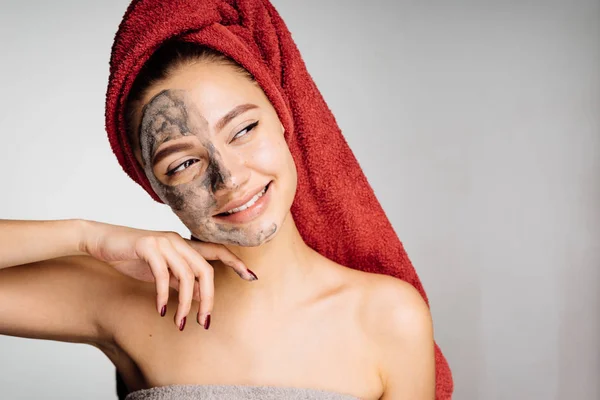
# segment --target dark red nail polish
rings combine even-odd
[[[168,306],[164,305],[163,306],[161,309],[160,313],[161,317],[164,317],[166,314],[167,307]]]
[[[209,329],[211,320],[211,316],[212,315],[208,314],[205,321],[204,327],[207,331]]]
[[[247,268],[247,271],[253,276],[254,280],[258,280],[258,278],[254,272]]]
[[[186,323],[186,317],[184,317],[181,321],[179,328],[180,331],[183,331],[184,328]]]

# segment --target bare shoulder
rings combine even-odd
[[[405,281],[386,275],[351,270],[349,278],[360,294],[359,319],[370,350],[376,356],[380,377],[385,390],[382,399],[408,398],[415,399],[429,399],[433,396],[435,376],[433,329],[429,307],[417,289]]]
[[[397,326],[392,325],[388,328],[403,331],[413,325],[412,323],[424,322],[423,319],[430,319],[429,309],[423,298],[414,286],[400,279],[390,276],[384,275],[372,274],[370,293],[372,300],[371,304],[372,308],[370,311],[375,315],[385,314],[387,319],[391,323],[397,324]]]
[[[432,323],[429,307],[417,289],[410,284],[400,279],[387,275],[366,272],[350,268],[331,262],[327,267],[329,279],[320,279],[334,283],[340,290],[336,293],[342,293],[340,300],[354,311],[361,329],[369,342],[384,346],[389,340],[395,344],[402,342],[410,342],[425,335],[430,335],[432,330]]]
[[[414,286],[400,279],[388,275],[371,273],[355,270],[351,270],[347,273],[350,284],[355,286],[361,297],[361,317],[369,334],[377,336],[408,337],[428,328],[431,324],[431,316],[428,306],[419,292]]]

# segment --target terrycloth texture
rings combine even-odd
[[[308,72],[288,29],[274,7],[266,0],[134,0],[126,11],[113,45],[106,102],[106,127],[111,146],[123,169],[156,200],[160,201],[134,157],[126,139],[124,120],[124,105],[132,83],[143,64],[162,42],[173,37],[211,47],[229,56],[251,72],[274,106],[286,131],[285,137],[298,169],[298,189],[292,208],[292,214],[300,232],[307,244],[326,257],[348,267],[395,276],[412,284],[427,301],[423,287],[406,253],[322,96]],[[450,368],[436,344],[437,399],[450,399],[453,387]]]
[[[334,392],[311,389],[295,388],[288,388],[265,386],[212,385],[171,385],[132,392],[124,400],[220,400],[224,399],[231,400],[347,400],[359,400],[356,397],[344,394]]]

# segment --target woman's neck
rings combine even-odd
[[[259,280],[252,282],[247,282],[243,280],[230,268],[218,262],[213,264],[215,268],[215,290],[219,291],[220,286],[235,291],[235,296],[254,303],[263,301],[274,306],[284,306],[285,300],[294,302],[306,289],[303,283],[308,283],[313,269],[322,257],[305,243],[300,234],[290,212],[274,238],[260,246],[254,247],[226,246],[236,255],[258,276]]]

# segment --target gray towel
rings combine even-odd
[[[170,385],[135,391],[128,395],[124,400],[213,400],[217,399],[236,400],[345,400],[358,400],[357,398],[349,395],[334,392],[312,389],[265,386],[220,385]]]

